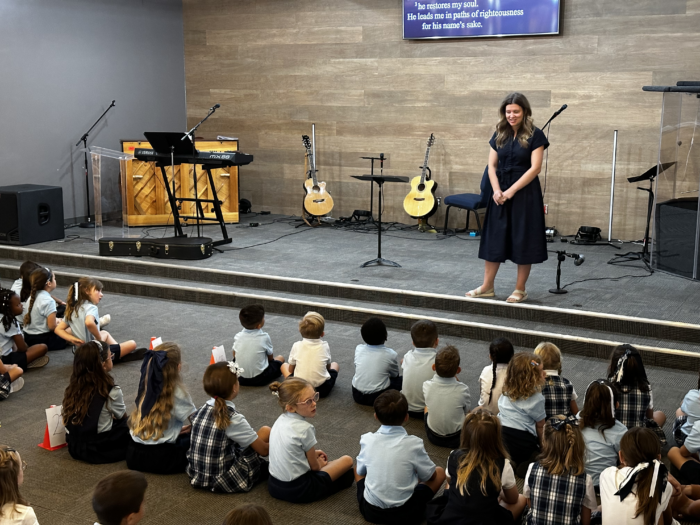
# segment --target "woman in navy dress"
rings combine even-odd
[[[495,297],[494,282],[501,263],[510,260],[517,265],[517,280],[515,290],[506,301],[512,303],[522,302],[527,299],[526,284],[532,265],[547,260],[543,198],[538,177],[541,167],[544,151],[549,145],[544,133],[533,125],[531,107],[525,96],[519,93],[512,93],[504,99],[499,108],[500,120],[490,141],[489,168],[489,177],[494,197],[488,202],[478,256],[485,261],[484,279],[482,285],[466,293],[467,297]]]

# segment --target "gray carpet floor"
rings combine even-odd
[[[72,353],[66,350],[51,353],[51,362],[44,368],[26,372],[24,389],[0,404],[0,442],[17,448],[29,465],[22,491],[35,509],[40,523],[55,525],[93,524],[94,518],[90,503],[92,490],[97,481],[108,473],[126,468],[125,463],[95,466],[74,461],[65,449],[49,452],[35,446],[43,439],[45,421],[44,408],[60,403],[71,372]],[[100,314],[112,314],[112,322],[108,329],[117,340],[133,339],[145,346],[152,335],[176,341],[184,351],[183,381],[198,407],[208,399],[201,386],[202,375],[208,363],[212,346],[224,343],[229,357],[234,335],[240,330],[237,310],[114,295],[108,293],[100,305]],[[170,476],[148,475],[147,509],[144,524],[219,524],[230,509],[244,502],[256,502],[266,507],[275,523],[301,524],[334,522],[340,524],[365,523],[357,509],[354,487],[324,501],[306,505],[294,505],[276,501],[270,497],[264,484],[257,486],[248,494],[216,495],[191,489],[186,474]],[[351,396],[353,350],[360,341],[359,326],[330,323],[325,328],[333,359],[340,363],[339,379],[331,395],[319,403],[318,414],[314,421],[319,445],[332,459],[346,453],[354,457],[359,453],[359,437],[378,428],[370,408],[356,405]],[[647,371],[654,390],[655,406],[669,416],[665,431],[669,438],[674,413],[687,391],[697,384],[697,374],[649,367]],[[267,388],[243,387],[235,403],[253,426],[272,425],[281,412]],[[478,398],[478,375],[489,362],[487,345],[476,341],[442,338],[440,344],[454,344],[460,349],[462,373],[459,378],[468,385],[475,403]],[[563,375],[571,380],[581,396],[591,380],[605,375],[606,361],[565,356]],[[299,339],[296,318],[268,315],[265,328],[272,338],[275,352],[288,356],[293,343]],[[113,374],[124,393],[127,404],[132,404],[136,394],[140,362],[116,365]],[[427,450],[437,465],[444,465],[449,451],[434,446],[428,442],[421,422],[411,421],[406,426],[408,432],[424,439]],[[388,344],[402,356],[411,348],[410,333],[390,330]],[[67,290],[57,290],[61,297]]]
[[[479,238],[461,235],[448,237],[406,229],[406,225],[394,225],[382,235],[382,256],[401,264],[402,268],[376,267],[360,268],[361,263],[377,257],[377,235],[374,229],[365,232],[325,225],[319,228],[295,227],[299,223],[282,216],[261,216],[241,215],[241,223],[227,226],[233,244],[221,246],[224,251],[202,261],[164,261],[172,264],[293,277],[456,295],[460,295],[482,283],[483,263],[478,257]],[[642,250],[638,244],[626,243],[619,250],[606,246],[575,246],[557,241],[548,245],[549,250],[564,250],[585,255],[585,264],[576,267],[568,257],[562,266],[562,286],[570,283],[567,294],[555,295],[548,292],[555,284],[557,262],[555,253],[550,253],[548,261],[534,266],[528,283],[531,304],[694,323],[700,321],[700,304],[697,300],[700,283],[661,272],[649,276],[639,261],[623,267],[606,264],[615,254]],[[91,240],[92,230],[69,228],[65,241],[54,241],[32,245],[27,248],[97,255],[99,246]],[[506,262],[500,270],[496,285],[497,299],[504,299],[514,290],[516,266]],[[131,228],[131,236],[153,237],[173,236],[172,228]],[[218,226],[207,226],[203,234],[214,239],[222,238]],[[104,236],[121,236],[121,227],[106,226]],[[187,228],[185,233],[196,234],[194,228]],[[248,227],[251,222],[260,223],[259,227]]]

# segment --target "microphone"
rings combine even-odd
[[[113,100],[112,100],[111,104],[110,108],[111,107],[115,106],[115,102],[117,101]]]
[[[575,266],[579,266],[583,264],[585,261],[585,255],[581,254],[574,254],[574,262]]]
[[[210,111],[215,110],[219,108],[220,108],[220,104],[216,103],[218,104],[215,104],[211,109],[210,107]]]
[[[383,176],[383,164],[385,157],[384,153],[380,153],[379,159],[380,161],[380,172]]]
[[[560,109],[556,111],[552,117],[552,119],[556,117],[564,111],[569,106],[566,104],[564,104]]]

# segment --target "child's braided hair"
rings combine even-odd
[[[12,297],[16,295],[16,293],[9,289],[0,289],[0,315],[2,315],[2,322],[5,332],[9,331],[14,324],[19,328],[19,323],[11,311],[11,303]]]

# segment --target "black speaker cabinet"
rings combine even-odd
[[[27,184],[0,187],[0,244],[25,245],[64,238],[64,219],[62,191],[61,187]]]
[[[656,233],[655,246],[656,268],[689,278],[694,278],[695,247],[698,207],[698,197],[676,199],[658,203],[656,209]]]

